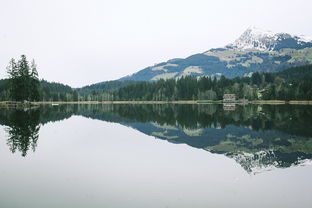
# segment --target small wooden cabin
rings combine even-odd
[[[236,102],[236,95],[234,94],[224,94],[223,97],[223,102]]]

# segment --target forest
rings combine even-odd
[[[230,93],[236,94],[237,99],[260,100],[312,100],[312,65],[306,65],[291,68],[275,73],[263,73],[255,72],[249,77],[238,77],[231,79],[222,76],[218,79],[214,77],[203,77],[187,76],[176,79],[159,80],[151,82],[147,81],[112,81],[104,82],[80,88],[71,88],[70,86],[59,83],[51,82],[44,80],[38,80],[38,95],[35,96],[37,101],[166,101],[189,100],[222,100],[223,94]],[[0,82],[0,101],[7,101],[12,100],[10,84],[12,79],[2,79]]]
[[[295,67],[276,73],[262,73],[256,72],[251,75],[251,77],[238,77],[231,79],[229,79],[223,76],[219,79],[211,77],[202,77],[188,76],[177,79],[160,80],[155,82],[142,81],[131,84],[112,91],[106,90],[90,93],[84,98],[87,100],[99,101],[112,100],[119,100],[126,101],[130,100],[137,101],[142,101],[146,100],[151,101],[166,101],[189,100],[222,100],[224,94],[229,93],[236,94],[237,99],[260,100],[312,100],[312,65]]]

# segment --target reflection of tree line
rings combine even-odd
[[[219,126],[220,128],[224,128],[228,125],[245,126],[251,127],[254,130],[278,130],[290,134],[311,137],[312,135],[312,128],[305,128],[308,126],[312,126],[312,106],[270,105],[265,105],[261,106],[257,105],[238,106],[235,111],[224,111],[221,105],[136,105],[106,105],[108,106],[99,105],[79,106],[77,114],[101,120],[106,120],[114,122],[155,122],[161,125],[169,125],[176,126],[178,125],[184,128],[209,127]]]
[[[129,105],[125,106],[121,105],[106,106],[104,110],[101,106],[94,105],[89,107],[83,111],[79,110],[79,114],[90,118],[114,122],[122,123],[149,135],[177,144],[183,143],[196,148],[205,149],[212,152],[225,155],[234,159],[249,173],[253,173],[274,167],[280,168],[284,168],[299,164],[312,158],[312,131],[306,126],[311,124],[312,118],[311,111],[311,106],[289,106],[285,105],[277,106],[268,105],[260,106],[255,105],[241,106],[237,106],[235,111],[224,111],[222,105]],[[191,135],[190,131],[196,134]]]
[[[13,154],[17,150],[21,152],[22,156],[26,156],[28,151],[31,148],[34,152],[37,145],[37,143],[39,136],[40,125],[69,118],[72,116],[75,111],[76,107],[64,105],[57,108],[44,108],[46,107],[27,109],[8,109],[0,111],[0,124],[7,126],[5,129],[8,135],[7,143]]]
[[[39,108],[26,110],[18,109],[0,110],[0,124],[8,126],[7,130],[8,136],[8,144],[12,152],[19,150],[24,157],[30,148],[35,149],[39,134],[40,124],[44,124],[69,118],[73,115],[80,115],[89,118],[119,123],[130,122],[139,122],[143,123],[150,122],[154,122],[163,125],[179,126],[183,128],[202,128],[217,127],[224,128],[228,125],[243,126],[247,126],[254,130],[278,130],[290,134],[308,137],[312,137],[312,128],[305,128],[312,125],[312,106],[290,106],[284,105],[278,106],[268,105],[260,106],[256,105],[238,106],[235,111],[224,111],[222,105],[143,105],[136,104],[132,105],[70,105],[48,106],[42,106]]]

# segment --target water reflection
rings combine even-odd
[[[284,168],[309,162],[312,158],[312,128],[312,106],[268,105],[227,106],[217,105],[61,105],[59,106],[42,106],[38,109],[24,110],[0,110],[0,124],[7,126],[8,138],[7,142],[12,152],[19,150],[24,157],[30,148],[34,151],[37,143],[40,126],[48,122],[52,122],[69,118],[73,115],[78,115],[93,119],[119,123],[133,128],[148,135],[176,144],[186,144],[195,148],[199,148],[213,153],[222,154],[234,159],[249,173],[255,173],[276,168]]]
[[[40,124],[39,123],[40,111],[37,109],[18,109],[12,110],[7,111],[5,116],[1,116],[1,120],[4,122],[3,124],[7,125],[6,131],[8,135],[7,144],[13,154],[16,150],[20,151],[22,156],[26,156],[27,152],[30,148],[34,151],[37,145],[37,141],[39,137]]]

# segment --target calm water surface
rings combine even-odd
[[[307,208],[311,206],[312,168],[312,106],[264,105],[233,106],[211,105],[62,105],[58,106],[45,106],[29,110],[24,109],[16,110],[0,109],[0,207],[8,208],[93,207],[200,207],[260,207]]]

